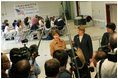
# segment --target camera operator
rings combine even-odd
[[[11,73],[10,78],[28,78],[30,71],[31,67],[29,61],[26,59],[21,59],[23,60],[19,60],[16,64],[13,64],[15,65],[11,67],[11,68],[10,75]]]
[[[107,54],[103,51],[101,50],[97,50],[99,51],[94,52],[92,58],[92,60],[93,64],[90,64],[89,68],[88,66],[89,70],[89,71],[94,72],[94,69],[96,69],[96,66],[99,61],[107,58]],[[97,78],[97,75],[95,73],[95,78]]]
[[[117,33],[114,33],[110,36],[109,41],[109,46],[111,50],[112,51],[107,54],[107,59],[99,61],[97,64],[97,76],[100,78],[117,78]]]
[[[101,51],[97,51],[94,53],[92,58],[94,66],[96,67],[98,61],[103,60],[101,59],[106,59],[107,57],[107,55],[104,51],[100,50]]]
[[[23,48],[18,49],[20,48],[14,48],[10,50],[10,59],[12,63],[12,65],[9,71],[9,77],[12,78],[13,78],[13,77],[15,74],[14,70],[15,72],[15,69],[16,63],[20,61],[21,60],[25,59],[25,60],[29,61],[29,54],[28,56],[29,52],[27,51],[26,50],[23,46]],[[21,64],[20,67],[22,66]],[[32,67],[31,68],[32,70]],[[20,74],[19,73],[19,75],[20,75]]]
[[[35,60],[35,59],[38,55],[38,46],[34,44],[30,46],[30,50],[31,56],[29,61],[31,66],[32,65],[34,68],[35,69],[31,72],[30,77],[31,78],[38,78],[38,76],[41,72],[41,71],[38,65]]]
[[[19,62],[19,61],[24,59],[29,61],[30,57],[30,50],[28,47],[27,48],[25,43],[29,41],[26,39],[25,39],[21,41],[23,42],[21,43],[24,43],[24,47],[20,48],[14,48],[10,50],[10,59],[12,63],[11,69],[9,71],[9,76],[12,78],[14,74],[14,69],[17,62]],[[31,66],[30,69],[31,74],[34,70],[34,66]],[[30,73],[29,76],[31,75]],[[22,66],[21,64],[20,66]]]

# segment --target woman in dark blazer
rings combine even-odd
[[[74,40],[75,44],[74,42],[75,47],[80,48],[81,48],[82,51],[85,57],[85,59],[88,66],[92,60],[93,50],[92,41],[90,35],[86,34],[85,31],[85,27],[83,26],[79,26],[78,29],[78,34],[74,36]]]
[[[106,30],[108,31],[104,33],[102,37],[101,43],[101,47],[102,46],[108,45],[109,41],[109,38],[111,34],[115,33],[116,25],[113,23],[109,23],[106,25]]]

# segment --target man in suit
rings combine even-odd
[[[74,36],[74,40],[75,44],[74,43],[75,47],[80,48],[82,49],[80,50],[82,50],[85,57],[85,59],[88,66],[92,60],[93,50],[92,41],[90,35],[86,34],[85,31],[85,27],[83,26],[79,26],[78,29],[78,34]]]

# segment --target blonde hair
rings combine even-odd
[[[17,22],[21,22],[21,19],[18,19]]]
[[[78,27],[78,29],[85,32],[85,27],[81,25],[81,26]]]

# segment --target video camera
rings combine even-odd
[[[17,63],[19,60],[22,60],[22,59],[27,59],[27,60],[30,60],[31,57],[31,55],[33,51],[31,51],[31,48],[29,48],[26,46],[26,44],[28,41],[27,39],[22,40],[23,45],[24,44],[24,47],[21,47],[21,48],[13,48],[13,49],[11,49],[11,51],[10,51],[10,58],[13,64]],[[37,48],[36,47],[33,47],[37,49],[34,49],[34,52],[36,50],[37,53],[36,54],[34,54],[34,58],[36,58],[38,55],[37,54],[38,53],[38,47]],[[31,47],[31,46],[30,47]]]
[[[110,49],[108,45],[105,45],[100,47],[99,46],[98,51],[104,51],[107,55],[109,51],[110,53]]]

